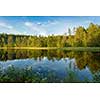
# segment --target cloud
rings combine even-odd
[[[30,22],[25,22],[25,24],[26,26],[31,27],[32,25],[32,23]]]
[[[8,24],[10,23],[0,22],[0,33],[5,32],[3,33],[12,34],[21,34],[21,31],[20,33],[17,29],[16,31],[16,27],[15,29],[12,25]]]
[[[47,27],[50,26],[54,26],[59,24],[59,21],[55,20],[51,21],[51,20],[46,21],[48,22],[44,22],[43,26]]]
[[[42,23],[38,22],[37,21],[37,25],[42,25]]]
[[[0,22],[0,31],[3,32],[10,34],[10,33],[15,34],[24,34],[29,35],[27,34],[34,35],[39,35],[46,36],[51,34],[55,34],[59,32],[59,33],[63,33],[64,29],[64,25],[65,21],[64,23],[58,20],[50,20],[46,21],[25,21],[20,24],[19,22],[19,26],[16,26],[18,23],[15,25],[13,25],[13,26],[8,23],[4,22]]]
[[[0,22],[0,27],[6,28],[9,29],[13,29],[13,26],[6,24],[8,23]]]
[[[42,25],[42,23],[38,22],[37,23],[29,22],[25,22],[24,25],[33,33],[35,34],[33,35],[46,35],[46,30]]]
[[[93,21],[90,20],[86,20],[85,22],[84,20],[84,23],[89,24]]]
[[[27,32],[31,32],[35,35],[44,35],[42,36],[47,35],[54,34],[59,32],[60,33],[64,33],[65,29],[64,30],[65,24],[64,23],[66,22],[62,22],[58,20],[47,20],[49,21],[39,22],[30,22],[28,21],[24,22],[24,26],[28,29]]]

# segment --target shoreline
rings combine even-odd
[[[0,47],[1,51],[3,49],[9,50],[7,49],[11,50],[9,49],[23,49],[36,50],[59,50],[57,49],[61,50],[74,51],[100,51],[100,47]]]

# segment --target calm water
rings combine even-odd
[[[100,52],[73,52],[57,50],[0,50],[0,66],[4,68],[5,70],[8,67],[13,65],[15,67],[22,68],[30,66],[32,67],[34,71],[41,73],[49,72],[50,71],[55,73],[60,79],[64,79],[68,74],[68,72],[69,70],[76,71],[77,75],[80,80],[84,80],[84,77],[88,79],[88,80],[92,80],[93,77],[92,77],[94,73],[96,73],[99,69],[100,71]]]

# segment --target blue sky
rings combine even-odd
[[[5,33],[16,34],[35,35],[42,35],[59,34],[63,34],[68,31],[68,28],[74,29],[72,28],[75,27],[82,26],[87,27],[91,22],[96,24],[100,24],[100,17],[98,16],[99,17],[93,16],[0,16],[0,33],[4,32]]]

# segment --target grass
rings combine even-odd
[[[80,80],[77,75],[77,72],[72,70],[68,70],[68,75],[63,79],[59,78],[56,74],[56,73],[52,71],[42,72],[35,71],[31,68],[33,67],[28,67],[24,68],[20,69],[22,68],[17,68],[12,65],[8,67],[9,68],[3,69],[1,66],[0,69],[0,83],[85,83],[90,82],[94,83],[92,82],[96,83],[100,82],[100,71],[99,71],[93,75],[93,80],[91,81],[86,78],[83,79],[85,80]]]
[[[57,49],[71,51],[100,51],[100,47],[60,47],[62,48],[56,47],[0,47],[0,49],[27,49],[40,50],[47,50],[52,49],[50,50],[54,49]]]
[[[33,70],[32,67],[27,67],[22,69],[18,68],[13,67],[15,66],[11,66],[6,69],[2,70],[2,67],[0,70],[0,82],[3,83],[51,83],[56,82],[54,83],[60,82],[60,80],[56,75],[55,73],[50,71],[46,72],[41,73],[43,72],[38,72]]]
[[[70,61],[69,65],[66,70],[67,71],[67,75],[64,80],[63,82],[68,83],[89,83],[93,81],[88,78],[88,77],[81,74],[79,69],[72,65]],[[81,76],[82,79],[81,80],[79,76]]]
[[[93,76],[94,77],[93,80],[94,83],[100,83],[100,70],[96,72]]]

